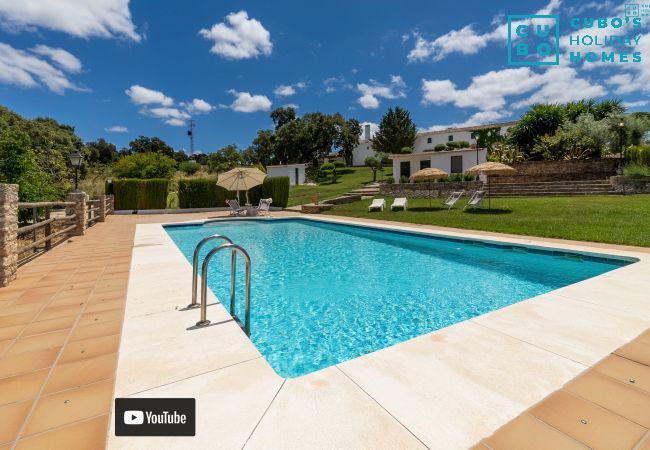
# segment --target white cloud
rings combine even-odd
[[[270,34],[258,20],[249,17],[246,11],[243,10],[236,13],[231,13],[227,15],[224,22],[213,25],[211,29],[200,29],[199,34],[205,38],[214,41],[214,44],[210,51],[229,59],[247,59],[257,57],[261,55],[267,56],[271,54],[273,45],[270,39]]]
[[[429,59],[433,61],[439,61],[453,53],[458,53],[466,55],[476,54],[490,43],[505,43],[507,40],[508,26],[507,22],[496,26],[494,30],[484,33],[479,33],[475,30],[473,25],[467,25],[457,30],[452,30],[430,41],[425,39],[417,32],[413,33],[416,38],[414,48],[408,53],[407,58],[410,62],[423,61]],[[545,15],[556,12],[559,8],[561,0],[550,0],[548,4],[534,14]],[[530,22],[525,20],[515,24]]]
[[[158,104],[164,106],[171,106],[174,102],[172,98],[165,96],[162,92],[146,88],[139,85],[134,85],[124,91],[130,97],[132,102],[136,104],[143,105]]]
[[[114,126],[113,126],[105,128],[105,131],[109,132],[120,133],[124,133],[128,132],[128,128],[126,126],[122,126],[116,125]]]
[[[0,43],[0,83],[15,85],[25,88],[34,88],[43,85],[55,93],[62,94],[67,90],[84,91],[89,91],[74,84],[63,71],[53,66],[46,60],[22,50],[18,50],[7,44]]]
[[[270,110],[272,103],[265,95],[252,95],[247,92],[239,92],[235,90],[229,90],[228,92],[236,97],[230,107],[233,111],[249,113],[260,111],[266,111]]]
[[[289,103],[282,106],[285,108],[290,108],[288,107],[295,109],[295,110],[299,109],[299,105],[298,105],[294,103]]]
[[[649,102],[650,104],[650,101],[646,100],[640,100],[636,101],[624,102],[623,105],[627,108],[635,108],[644,106],[648,105]]]
[[[434,125],[422,131],[437,131],[452,128],[459,128],[493,123],[506,117],[510,116],[510,112],[506,111],[480,111],[471,116],[463,122],[458,122],[445,125]]]
[[[184,120],[175,118],[173,118],[165,120],[165,123],[172,126],[185,126],[186,124],[186,122]]]
[[[392,99],[407,97],[404,91],[406,85],[400,76],[391,75],[391,80],[389,84],[383,84],[371,79],[367,84],[363,83],[357,84],[357,90],[363,95],[358,99],[358,103],[364,108],[369,109],[377,109],[380,103],[379,98]]]
[[[195,98],[190,102],[181,102],[181,106],[185,108],[190,114],[205,114],[211,112],[215,107],[202,99]]]
[[[54,48],[44,45],[38,45],[31,50],[32,52],[49,58],[62,69],[71,73],[79,73],[82,68],[82,64],[80,60],[68,51],[60,48]]]
[[[323,82],[324,87],[325,85],[325,92],[328,93],[336,92],[337,91],[339,86],[343,84],[345,82],[345,78],[341,75],[342,76],[326,78]]]
[[[172,119],[185,120],[191,118],[190,114],[177,108],[167,107],[158,107],[154,108],[150,108],[146,110],[146,113],[154,117],[164,119]]]
[[[277,86],[273,93],[277,96],[291,96],[295,95],[298,90],[303,90],[306,86],[306,82],[299,82],[291,85],[281,85]]]
[[[605,95],[606,91],[603,86],[580,77],[577,71],[572,67],[554,66],[540,73],[535,72],[528,67],[493,71],[473,77],[469,87],[460,90],[451,80],[422,80],[423,104],[431,104],[438,105],[451,103],[460,108],[476,108],[482,111],[498,111],[506,106],[506,97],[526,97],[516,102],[512,107],[519,108],[538,102],[562,102]]]
[[[62,32],[81,38],[99,37],[108,38],[122,36],[137,42],[141,41],[141,36],[136,33],[129,8],[129,0],[0,0],[0,24],[6,29],[12,31],[34,31],[39,28],[43,28]]]

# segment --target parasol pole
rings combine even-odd
[[[491,203],[490,186],[490,176],[491,175],[487,174],[488,188],[488,209],[491,210]]]

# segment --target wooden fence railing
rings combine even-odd
[[[114,209],[114,200],[112,195],[106,195],[90,200],[84,192],[73,192],[66,195],[65,202],[18,202],[19,194],[18,184],[0,184],[0,286],[6,286],[16,278],[17,268],[21,265],[48,251],[71,236],[83,236],[87,228],[98,222],[103,222]]]
[[[67,239],[69,232],[76,228],[76,223],[72,223],[76,217],[76,214],[67,214],[65,209],[56,209],[59,208],[68,208],[76,206],[75,202],[37,202],[33,203],[23,202],[18,202],[18,210],[25,209],[31,210],[31,224],[22,226],[18,228],[17,232],[19,243],[26,242],[25,235],[31,233],[31,243],[25,245],[19,246],[17,250],[18,258],[18,265],[21,265],[42,253],[49,250],[55,245]],[[53,213],[56,215],[52,218]],[[42,233],[38,232],[42,229]]]

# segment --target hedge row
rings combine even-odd
[[[630,163],[634,163],[642,165],[650,166],[650,146],[638,146],[626,148],[624,152],[625,160]]]
[[[166,208],[167,197],[170,181],[166,179],[117,179],[110,182],[106,181],[105,193],[114,195],[116,210],[131,210],[162,209]]]
[[[273,198],[273,204],[271,205],[284,208],[288,205],[290,181],[289,177],[286,176],[282,177],[266,177],[262,185],[262,198]]]
[[[193,179],[189,180],[178,180],[179,208],[201,208],[222,207],[226,206],[226,200],[236,198],[236,192],[229,191],[217,185],[215,179]]]

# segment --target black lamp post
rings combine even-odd
[[[620,122],[618,125],[619,131],[619,142],[620,146],[619,153],[619,167],[622,166],[623,160],[623,140],[624,126],[625,126],[624,122]]]
[[[78,192],[78,170],[80,166],[81,168],[83,158],[81,153],[77,150],[71,152],[69,156],[70,163],[74,167],[75,171],[75,192]]]

